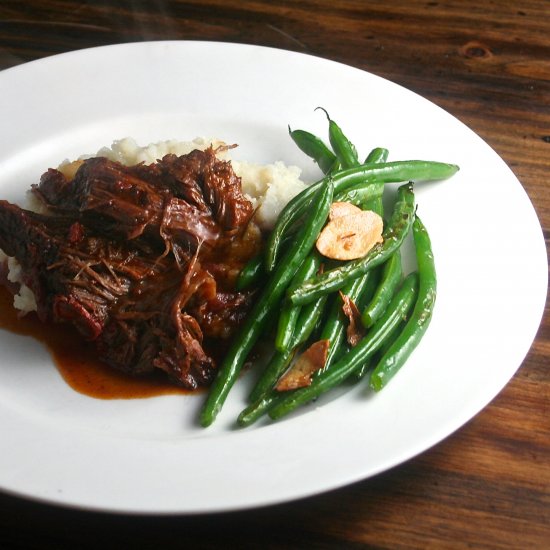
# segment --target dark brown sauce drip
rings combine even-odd
[[[71,326],[63,324],[44,324],[32,313],[20,318],[13,306],[13,297],[9,291],[0,285],[0,328],[21,335],[30,336],[44,344],[52,356],[53,361],[66,383],[77,392],[99,399],[135,399],[170,394],[188,394],[193,392],[171,385],[162,375],[139,378],[124,374],[100,362],[97,358],[93,345],[85,341]]]

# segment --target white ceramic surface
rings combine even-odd
[[[358,385],[337,399],[331,396],[275,424],[262,423],[245,430],[234,429],[234,420],[244,405],[246,379],[238,382],[216,423],[206,430],[196,425],[203,396],[168,396],[137,400],[98,400],[76,393],[64,383],[46,351],[34,340],[0,331],[0,490],[31,498],[88,509],[145,513],[194,513],[234,510],[287,501],[342,486],[389,469],[442,440],[486,406],[515,373],[532,343],[542,315],[547,287],[547,258],[540,225],[521,184],[494,151],[462,123],[423,98],[372,74],[311,56],[252,46],[197,42],[159,42],[122,45],[78,51],[18,66],[0,73],[0,197],[23,202],[24,193],[46,168],[130,135],[142,144],[172,138],[185,140],[200,136],[216,136],[239,145],[237,157],[263,163],[280,159],[302,167],[305,179],[314,180],[319,174],[288,138],[287,125],[326,134],[326,118],[313,108],[324,106],[365,156],[375,145],[389,148],[391,160],[420,158],[460,164],[461,171],[448,181],[416,186],[419,211],[432,237],[439,278],[437,307],[428,334],[403,369],[381,393],[373,395]]]

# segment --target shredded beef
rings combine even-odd
[[[168,155],[152,165],[125,166],[101,157],[84,160],[72,180],[53,168],[45,172],[33,190],[48,209],[47,215],[32,213],[6,201],[0,201],[0,248],[18,260],[22,267],[24,281],[36,295],[38,317],[45,322],[68,322],[74,324],[85,338],[94,342],[101,360],[118,369],[139,375],[160,368],[177,384],[192,389],[210,384],[215,372],[217,354],[250,309],[251,292],[237,292],[234,285],[236,273],[260,246],[259,232],[251,221],[253,206],[243,195],[240,181],[229,163],[219,160],[212,149],[182,156]]]

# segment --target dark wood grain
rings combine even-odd
[[[188,2],[144,1],[1,0],[0,5],[0,69],[61,52],[104,44],[159,39],[196,39],[261,44],[318,55],[370,71],[418,92],[462,120],[483,138],[502,156],[523,184],[539,215],[548,246],[550,231],[550,8],[549,0],[497,1],[412,1],[310,0],[290,1],[211,0]],[[68,510],[0,495],[0,548],[42,549],[105,548],[464,548],[550,548],[550,317],[547,307],[537,338],[517,374],[495,400],[464,427],[431,450],[389,472],[342,489],[297,502],[252,511],[212,516],[140,518]]]

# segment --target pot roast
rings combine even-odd
[[[94,342],[100,359],[113,367],[132,374],[144,374],[160,368],[175,383],[189,389],[208,385],[214,376],[219,355],[248,310],[252,297],[251,292],[235,291],[236,275],[247,260],[259,251],[261,235],[252,221],[253,206],[242,193],[240,180],[234,173],[230,163],[217,158],[214,149],[196,150],[184,156],[167,155],[152,165],[141,164],[129,167],[102,157],[82,161],[72,178],[55,169],[49,169],[31,190],[47,207],[46,214],[39,214],[0,200],[0,248],[21,263],[24,283],[34,292],[37,304],[37,315],[43,322],[71,322],[85,338]]]

